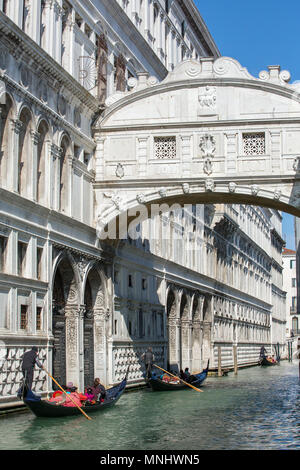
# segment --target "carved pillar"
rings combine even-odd
[[[37,200],[37,196],[38,174],[38,146],[40,138],[40,134],[39,133],[35,131],[31,131],[30,134],[31,134],[32,148],[32,171],[31,184],[31,188],[30,195],[35,202]]]
[[[201,319],[203,316],[202,311],[203,313],[204,296],[201,296],[198,301],[199,303],[197,309],[193,317],[192,329],[193,327],[192,334],[192,371],[196,372],[201,371],[204,366],[202,363],[202,355],[203,333],[203,329]]]
[[[178,355],[178,322],[176,318],[170,318],[168,322],[168,351],[169,349],[168,359],[169,365],[171,365],[178,364],[179,360]]]
[[[190,360],[191,358],[191,335],[192,331],[191,326],[191,322],[187,319],[182,319],[181,322],[181,356],[180,367],[183,369],[187,368],[186,367],[190,368],[191,366]]]
[[[106,365],[107,357],[107,334],[106,336],[107,321],[109,317],[109,313],[102,308],[94,309],[94,363],[95,377],[99,377],[101,381],[104,385],[107,384],[107,363]]]
[[[50,152],[50,157],[49,162],[50,166],[49,171],[49,206],[57,211],[59,207],[60,189],[59,185],[60,183],[60,159],[62,156],[62,149],[54,144],[49,143],[48,145]]]
[[[65,307],[66,327],[66,370],[67,382],[71,381],[79,388],[82,383],[81,375],[80,370],[80,327],[80,311],[76,305],[68,305]]]
[[[15,120],[11,120],[12,130],[13,130],[12,135],[11,145],[12,151],[8,163],[7,171],[8,187],[10,189],[13,191],[18,192],[19,163],[19,137],[21,132],[23,128],[23,122],[17,119]]]

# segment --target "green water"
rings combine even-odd
[[[65,450],[220,450],[245,450],[300,449],[300,383],[298,373],[298,364],[284,361],[278,366],[263,368],[257,367],[239,371],[237,377],[230,373],[227,377],[217,378],[208,378],[202,388],[205,393],[200,393],[190,389],[174,392],[153,392],[148,389],[124,394],[113,409],[93,414],[91,422],[82,416],[55,419],[37,418],[30,413],[18,414],[0,420],[0,449]]]

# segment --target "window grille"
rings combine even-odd
[[[263,132],[261,133],[251,133],[243,134],[243,151],[244,155],[250,155],[255,156],[260,155],[264,155],[266,150],[265,139],[265,133]]]
[[[24,330],[27,328],[28,316],[27,317],[28,311],[28,307],[25,305],[21,305],[20,323],[20,328]]]
[[[42,307],[37,307],[36,314],[36,330],[41,330],[42,328]]]
[[[175,159],[176,157],[176,139],[175,135],[170,137],[155,137],[154,140],[154,146],[155,158],[160,159]]]

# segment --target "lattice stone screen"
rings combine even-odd
[[[175,135],[170,137],[155,137],[154,140],[154,154],[156,159],[175,159],[176,157],[176,139]]]
[[[261,155],[265,155],[266,150],[265,139],[265,133],[263,132],[261,133],[247,133],[243,134],[243,154],[246,155],[256,156]]]

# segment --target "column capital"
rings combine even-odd
[[[24,123],[21,120],[17,119],[11,119],[12,130],[17,134],[21,134],[20,133],[24,127]]]
[[[33,142],[34,145],[38,145],[38,144],[40,141],[41,134],[36,131],[31,130],[30,132],[31,138]]]
[[[54,159],[59,158],[61,158],[63,153],[63,149],[52,143],[50,145],[50,151],[51,155]]]

